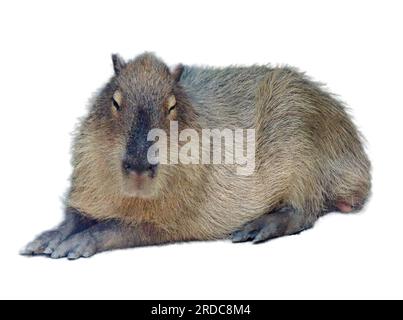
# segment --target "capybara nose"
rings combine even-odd
[[[134,160],[127,158],[125,158],[122,163],[123,170],[128,174],[130,173],[134,173],[139,174],[148,173],[154,176],[157,165],[153,164],[151,164],[147,161],[140,161]]]

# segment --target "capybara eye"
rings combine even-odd
[[[176,105],[176,99],[175,95],[172,95],[168,98],[167,103],[168,113],[169,113],[175,109]]]
[[[121,91],[115,91],[115,92],[112,97],[112,106],[115,111],[119,111],[121,110],[122,96],[120,92]]]
[[[114,108],[118,111],[120,111],[120,106],[117,101],[113,98],[112,99],[112,103]]]

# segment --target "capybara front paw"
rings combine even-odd
[[[256,238],[260,238],[262,236],[258,236],[264,229],[269,227],[264,220],[264,219],[261,219],[261,218],[246,224],[242,229],[235,231],[232,235],[232,241],[235,243],[250,241],[255,241]]]
[[[300,212],[298,212],[292,208],[284,207],[264,215],[257,219],[248,223],[241,229],[232,234],[232,241],[236,243],[239,242],[253,241],[253,243],[260,243],[275,238],[287,235],[290,235],[298,233],[313,226],[313,223],[309,217]]]
[[[52,231],[47,231],[38,236],[35,240],[29,243],[21,252],[22,255],[38,255],[43,254],[47,255],[51,254],[54,250],[63,240],[63,236],[61,232],[57,230],[50,230]]]
[[[51,258],[56,259],[62,258],[66,258],[70,260],[75,260],[81,258],[81,257],[86,258],[90,257],[97,252],[96,244],[96,240],[88,233],[82,232],[84,233],[77,234],[72,236],[63,242],[55,249],[51,255]]]

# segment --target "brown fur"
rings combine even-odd
[[[123,231],[115,226],[113,236],[105,232],[106,226],[92,227],[84,239],[93,239],[95,233],[106,245],[97,247],[99,251],[120,247],[189,240],[205,240],[226,238],[235,231],[250,223],[248,227],[268,223],[278,216],[284,234],[294,233],[312,225],[322,214],[337,208],[344,212],[360,208],[368,197],[370,190],[370,164],[364,150],[361,137],[342,104],[320,86],[293,68],[273,68],[266,66],[210,68],[179,66],[171,73],[167,66],[153,55],[146,53],[127,63],[117,55],[113,56],[115,75],[96,96],[87,117],[82,121],[77,131],[73,147],[73,171],[70,191],[66,199],[66,208],[72,208],[88,218],[98,221],[119,221],[134,228]],[[178,120],[180,130],[191,127],[200,133],[202,128],[252,128],[256,129],[256,169],[251,176],[235,175],[235,165],[160,165],[152,187],[151,198],[133,197],[124,192],[125,176],[122,172],[122,158],[129,140],[131,127],[139,116],[140,108],[150,115],[151,127],[161,128],[168,132],[170,120]],[[30,246],[29,253],[41,252],[48,244],[39,241]],[[111,105],[111,98],[118,89],[120,110],[116,112]],[[167,105],[172,94],[176,96],[176,109],[169,113]],[[54,256],[60,257],[68,254],[69,246],[77,246],[73,240]],[[69,236],[58,234],[57,244]],[[95,245],[84,255],[89,256],[95,252]],[[293,211],[298,212],[297,219],[287,222],[294,217]],[[110,238],[123,239],[110,244]],[[284,213],[278,208],[293,208]],[[73,252],[72,257],[76,259],[81,253]],[[274,211],[272,218],[264,215]],[[272,234],[278,236],[280,228]],[[83,241],[77,235],[75,241]],[[135,240],[130,233],[137,234]]]
[[[228,168],[221,166],[192,166],[178,165],[161,169],[159,183],[159,195],[156,199],[148,200],[126,197],[120,192],[120,158],[125,149],[122,137],[108,120],[97,112],[97,106],[78,130],[74,151],[72,190],[67,200],[67,204],[96,219],[120,219],[133,224],[150,222],[167,231],[174,241],[189,239],[215,239],[222,238],[251,220],[280,205],[291,205],[315,219],[342,198],[354,206],[362,205],[368,194],[370,186],[369,163],[363,149],[359,134],[346,113],[342,104],[300,73],[290,68],[272,68],[263,67],[196,70],[193,75],[190,67],[181,78],[188,77],[174,87],[178,102],[179,123],[184,127],[199,129],[207,124],[210,128],[233,127],[257,127],[257,171],[251,176],[227,175]],[[136,83],[126,83],[124,73],[118,82],[125,89],[130,91],[130,86],[140,86],[138,91],[153,95],[155,91],[169,91],[165,82],[155,82],[153,72],[166,76],[168,71],[156,64],[154,56],[143,55],[128,65],[124,72],[128,74],[137,73]],[[211,84],[211,93],[193,92],[191,86],[198,74],[203,72],[207,86]],[[215,82],[230,80],[223,85],[215,88]],[[220,108],[224,109],[222,118],[216,119]],[[246,109],[236,114],[236,108]],[[96,103],[103,103],[102,96]],[[167,77],[167,82],[171,84],[172,80]],[[195,97],[191,103],[189,96]]]

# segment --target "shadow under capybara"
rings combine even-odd
[[[56,228],[40,235],[24,249],[23,254],[75,259],[108,250],[194,240],[231,239],[235,242],[252,241],[256,243],[281,236],[295,234],[313,226],[319,217],[330,211],[351,212],[362,207],[370,192],[370,163],[365,153],[360,134],[348,115],[343,104],[317,84],[295,69],[287,67],[275,68],[264,66],[213,68],[180,65],[171,69],[152,54],[145,53],[126,63],[118,54],[112,56],[115,73],[108,83],[96,94],[88,114],[81,122],[77,130],[73,146],[73,170],[70,187],[65,200],[65,220]],[[248,174],[237,174],[237,163],[212,163],[171,161],[167,163],[150,161],[149,152],[153,143],[149,138],[149,133],[156,128],[163,130],[170,143],[166,152],[171,156],[173,150],[192,143],[190,150],[201,145],[198,140],[174,139],[172,129],[174,123],[179,133],[189,130],[202,136],[205,128],[224,130],[254,129],[254,157],[253,170]],[[213,150],[202,145],[202,153],[213,156]],[[244,145],[235,147],[245,153]]]

